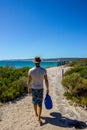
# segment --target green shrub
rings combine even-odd
[[[73,94],[77,93],[78,89],[82,87],[82,82],[83,80],[78,73],[73,73],[70,75],[65,76],[63,80],[62,81],[63,86],[67,87],[67,88],[71,94]]]
[[[81,103],[81,105],[82,107],[87,106],[87,97],[81,97],[81,101],[80,99]]]
[[[84,77],[84,75],[87,75],[87,66],[77,66],[73,68],[71,68],[67,71],[66,71],[64,75],[67,76],[65,75],[69,75],[73,73],[79,73],[81,77]]]
[[[65,89],[64,96],[66,96],[66,98],[72,100],[72,102],[76,102],[77,103],[83,107],[83,106],[87,106],[87,66],[76,66],[72,68],[65,72],[64,77],[62,81],[62,83]]]
[[[0,101],[5,102],[12,100],[22,95],[25,95],[27,92],[27,76],[29,68],[27,67],[21,68],[19,69],[7,67],[3,68],[4,67],[0,67]]]
[[[82,59],[77,61],[74,61],[70,63],[70,66],[75,66],[73,67],[78,66],[87,66],[87,58]]]

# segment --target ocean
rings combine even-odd
[[[32,61],[24,60],[2,60],[4,61],[0,61],[0,66],[4,67],[9,66],[14,68],[18,68],[29,67],[34,67],[34,63]],[[48,68],[46,67],[51,67],[58,66],[58,62],[56,61],[42,61],[41,63],[41,67]]]

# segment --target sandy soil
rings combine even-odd
[[[60,66],[62,67],[56,67],[48,68],[47,70],[49,83],[50,89],[50,93],[49,93],[52,99],[53,103],[53,108],[50,110],[46,110],[43,103],[42,120],[42,125],[41,127],[37,120],[37,119],[34,114],[33,108],[31,100],[31,95],[28,95],[20,98],[13,102],[10,102],[0,107],[0,130],[55,130],[74,130],[78,128],[83,130],[83,129],[87,130],[87,124],[86,126],[87,120],[87,110],[84,109],[86,108],[82,108],[74,104],[75,105],[70,105],[69,101],[66,100],[63,96],[63,94],[64,90],[62,84],[61,86],[62,74],[62,69],[64,69],[64,73],[68,68],[69,67]],[[44,98],[45,96],[45,90],[44,91]],[[45,85],[44,84],[44,89],[45,89]]]

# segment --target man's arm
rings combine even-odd
[[[27,83],[28,89],[28,93],[32,92],[31,91],[30,86],[31,88],[31,77],[32,76],[28,75]]]
[[[49,84],[47,75],[44,75],[45,82],[46,88],[46,92],[49,93]]]

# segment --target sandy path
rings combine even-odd
[[[75,123],[76,123],[75,120],[80,121],[84,121],[79,123],[82,125],[80,126],[84,125],[82,129],[87,129],[84,122],[86,122],[87,120],[87,111],[79,107],[75,106],[70,106],[70,105],[66,99],[64,99],[63,94],[63,88],[61,84],[62,74],[62,67],[54,67],[47,69],[47,70],[50,87],[50,94],[52,98],[53,102],[53,109],[51,110],[46,110],[43,105],[42,117],[43,125],[41,126],[39,125],[35,116],[34,115],[33,109],[31,101],[31,94],[30,96],[26,96],[17,101],[13,102],[15,103],[10,102],[2,107],[0,107],[0,120],[1,118],[0,125],[0,130],[49,130],[47,129],[52,130],[74,130],[75,128],[75,124],[72,125],[74,126],[70,126],[70,124]],[[68,68],[64,68],[65,70]],[[45,91],[44,92],[45,94]]]

